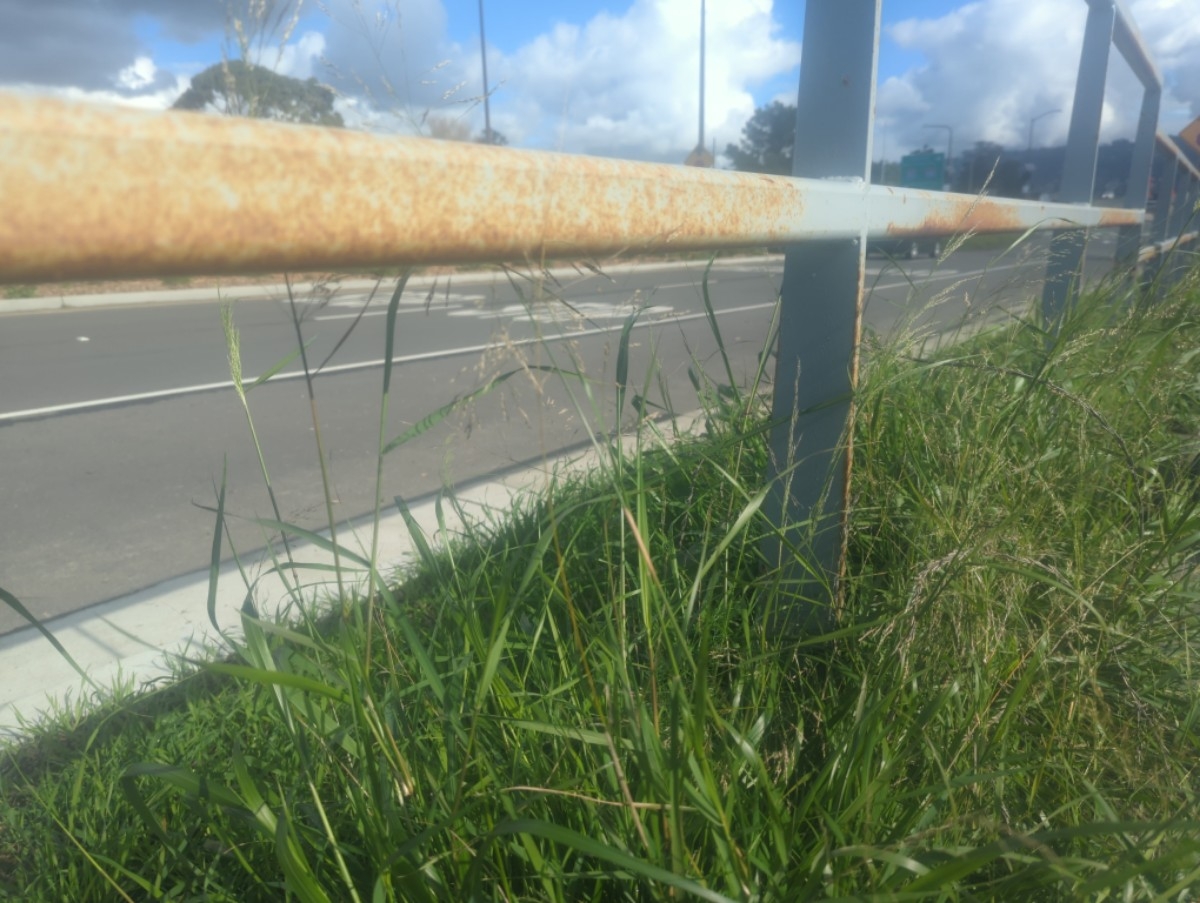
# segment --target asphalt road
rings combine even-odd
[[[229,369],[218,304],[167,303],[0,316],[0,583],[40,618],[53,618],[208,566],[216,485],[227,466],[228,510],[235,518],[231,536],[241,554],[263,547],[264,531],[253,520],[271,513],[243,410],[228,385]],[[703,266],[646,266],[602,276],[588,271],[542,286],[496,274],[456,279],[404,295],[395,331],[395,366],[383,435],[389,440],[457,397],[512,369],[522,373],[385,458],[382,498],[418,499],[438,490],[551,458],[614,425],[614,366],[620,330],[631,310],[642,308],[631,346],[631,382],[653,402],[682,413],[697,406],[687,368],[702,368],[716,380],[723,371],[704,311],[700,283]],[[350,519],[372,510],[379,428],[387,287],[368,303],[363,293],[299,299],[298,310],[311,366],[328,360],[313,386],[338,519]],[[866,323],[878,331],[942,324],[938,329],[1021,305],[1039,289],[1044,257],[1033,242],[1028,255],[962,251],[943,263],[869,260]],[[252,415],[284,519],[315,529],[325,524],[325,514],[310,406],[297,361],[277,378],[250,391]],[[715,266],[709,289],[737,380],[748,383],[764,348],[782,275],[782,257]],[[233,310],[248,382],[298,347],[287,299],[237,300]],[[25,626],[19,615],[2,609],[0,634]],[[1112,244],[1101,241],[1091,267],[1101,273]],[[563,377],[541,367],[581,374]]]

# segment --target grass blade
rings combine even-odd
[[[733,903],[732,899],[690,880],[565,827],[531,819],[518,819],[500,824],[494,831],[495,835],[518,834],[531,834],[571,848],[583,854],[609,863],[641,880],[662,884],[679,889],[712,903]]]
[[[53,634],[11,593],[0,587],[0,600],[31,624],[54,648],[81,678],[95,690],[100,691],[100,687],[78,664]]]

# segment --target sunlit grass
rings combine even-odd
[[[1196,823],[1200,729],[1193,552],[1200,532],[1200,325],[1196,282],[1185,281],[1156,304],[1130,305],[1118,285],[1085,300],[1053,335],[1025,320],[916,358],[911,337],[868,341],[858,398],[848,566],[841,617],[824,637],[775,631],[765,613],[786,603],[760,557],[766,416],[758,394],[695,374],[707,411],[703,435],[676,440],[648,419],[624,453],[596,426],[600,466],[590,475],[566,474],[492,521],[468,517],[461,540],[439,548],[416,536],[420,561],[393,580],[344,549],[343,562],[370,575],[368,598],[280,626],[245,617],[238,653],[143,698],[43,726],[2,760],[0,881],[18,899],[410,900],[885,899],[1191,899],[1200,883],[1200,826]],[[584,380],[570,360],[551,361],[586,410],[607,390],[622,410],[644,405],[654,385],[628,385],[628,330],[608,384]],[[402,440],[380,433],[380,456]]]

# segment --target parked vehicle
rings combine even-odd
[[[941,256],[944,246],[944,240],[940,238],[907,238],[903,239],[873,239],[868,242],[867,254],[877,254],[892,258],[912,260],[922,256],[936,258]]]
[[[948,178],[945,154],[925,148],[902,157],[900,164],[900,186],[933,191],[946,190]],[[868,254],[874,253],[897,259],[915,259],[924,255],[935,258],[940,257],[944,246],[944,238],[924,238],[873,239],[868,242],[867,249]]]

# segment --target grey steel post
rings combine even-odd
[[[779,566],[784,580],[784,597],[795,603],[784,616],[789,626],[812,630],[830,622],[844,550],[846,496],[850,458],[848,425],[856,379],[865,258],[865,220],[857,238],[805,242],[787,250],[781,293],[781,316],[772,413],[770,493],[764,509],[779,531],[764,543],[768,564]],[[872,127],[882,0],[809,0],[806,7],[792,176],[870,182]]]
[[[1148,85],[1144,90],[1128,180],[1122,206],[1129,208],[1146,209],[1149,197],[1149,184],[1156,141],[1156,135],[1161,99],[1161,87]],[[1119,231],[1115,258],[1117,266],[1135,268],[1142,241],[1143,226],[1122,226]]]
[[[1192,221],[1194,200],[1193,193],[1193,180],[1189,171],[1184,166],[1177,166],[1177,173],[1171,219],[1169,238],[1177,238],[1187,230]]]
[[[1183,194],[1184,181],[1187,177],[1181,161],[1175,156],[1170,165],[1171,176],[1168,185],[1170,203],[1163,213],[1163,240],[1169,243],[1178,238],[1183,220],[1184,199]],[[1173,245],[1167,244],[1159,268],[1158,280],[1169,283],[1174,279],[1178,265],[1177,251]]]
[[[1195,202],[1192,175],[1186,167],[1177,163],[1172,195],[1172,205],[1168,228],[1167,241],[1175,241],[1194,224],[1193,206]],[[1169,245],[1164,261],[1167,267],[1166,278],[1170,283],[1181,277],[1187,268],[1188,250],[1185,245]]]
[[[1167,240],[1170,234],[1170,226],[1175,207],[1174,189],[1177,181],[1179,168],[1179,161],[1173,157],[1167,156],[1162,171],[1162,176],[1159,181],[1153,234],[1155,242],[1161,243]]]
[[[1090,204],[1093,195],[1101,120],[1108,63],[1117,11],[1111,0],[1089,0],[1089,9],[1075,91],[1061,186],[1061,201]],[[1085,238],[1083,229],[1058,231],[1053,236],[1042,302],[1043,316],[1048,324],[1056,323],[1066,308],[1070,295],[1079,289]]]
[[[1161,246],[1168,238],[1174,205],[1172,196],[1177,177],[1178,161],[1159,146],[1156,139],[1156,154],[1159,159],[1159,165],[1154,168],[1157,175],[1157,195],[1155,203],[1154,218],[1148,230],[1150,243]],[[1151,286],[1158,282],[1162,273],[1163,255],[1158,252],[1143,269],[1141,281],[1144,288]]]
[[[484,143],[490,145],[494,143],[490,117],[490,93],[488,81],[485,31],[484,26],[484,9],[483,0],[478,0],[478,8],[480,28],[480,42],[483,88],[483,97],[485,117]]]

